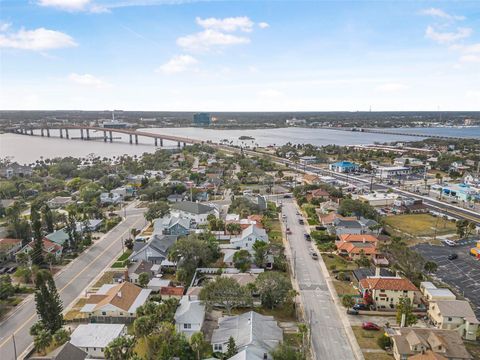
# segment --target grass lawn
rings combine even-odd
[[[377,339],[383,335],[383,331],[374,331],[364,330],[359,326],[351,326],[354,333],[358,343],[361,349],[381,349],[377,343]]]
[[[352,261],[348,261],[341,257],[337,255],[331,254],[330,256],[327,254],[322,254],[322,257],[324,261],[326,266],[329,271],[333,270],[337,270],[344,271],[353,270],[357,269],[357,265],[356,263]],[[332,267],[333,266],[336,268],[332,269]],[[332,256],[334,257],[329,257]]]
[[[87,316],[84,314],[80,313],[80,309],[86,304],[86,298],[80,298],[77,302],[71,309],[71,310],[67,312],[64,316],[65,321],[72,321],[75,319],[85,318]]]
[[[350,282],[344,281],[333,280],[333,284],[339,297],[343,295],[359,295],[358,291],[351,286]]]
[[[118,261],[123,261],[125,260],[131,255],[132,251],[132,250],[127,249],[117,260]]]
[[[424,237],[433,237],[435,234],[435,226],[437,229],[437,236],[441,235],[452,234],[456,233],[456,227],[454,222],[443,219],[444,218],[435,217],[429,214],[406,214],[402,215],[389,216],[385,218],[385,224],[395,232],[401,235],[405,235],[413,237],[423,236]]]
[[[298,348],[300,347],[302,343],[301,334],[299,333],[284,333],[284,338],[283,340],[286,345],[296,347]]]
[[[98,288],[105,284],[109,284],[113,282],[113,277],[116,272],[112,271],[105,271],[100,278],[93,286],[94,288]]]
[[[393,360],[394,358],[393,356],[386,353],[387,352],[377,353],[370,353],[364,352],[363,354],[365,360]]]
[[[282,234],[280,221],[277,219],[270,221],[270,225],[271,229],[268,234],[269,238],[269,239],[273,244],[282,245]]]

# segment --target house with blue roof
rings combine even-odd
[[[347,161],[338,161],[340,162],[336,162],[329,165],[329,169],[332,171],[340,173],[349,173],[357,171],[359,169],[359,165],[358,164]]]

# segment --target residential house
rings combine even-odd
[[[359,167],[359,165],[348,161],[338,161],[340,162],[336,162],[329,165],[329,169],[332,171],[340,173],[349,173],[358,171]]]
[[[171,203],[180,202],[184,201],[185,199],[185,193],[181,194],[172,194],[167,197],[167,201]]]
[[[375,276],[362,279],[359,283],[359,290],[363,298],[370,298],[377,309],[394,309],[399,302],[400,299],[405,297],[409,299],[413,306],[415,306],[414,300],[419,290],[410,280],[398,276],[392,277],[384,277],[377,274]]]
[[[47,205],[52,209],[64,208],[65,207],[73,203],[73,199],[69,196],[57,196],[47,201]]]
[[[85,231],[89,231],[93,232],[94,231],[98,231],[103,223],[103,219],[90,219],[92,220],[88,220],[81,222],[76,222],[76,230],[78,233],[82,233]]]
[[[154,264],[161,264],[163,260],[167,259],[168,251],[170,248],[176,241],[178,237],[175,235],[168,235],[154,234],[146,243],[138,241],[135,242],[132,254],[129,256],[129,260],[133,262],[141,261],[142,260],[151,262]]]
[[[58,230],[46,235],[45,238],[53,242],[62,246],[64,246],[69,240],[69,236],[67,231],[66,228],[61,228],[63,229]]]
[[[368,258],[376,265],[388,266],[388,261],[381,253],[378,248],[379,239],[375,236],[370,234],[341,234],[338,241],[334,242],[337,248],[337,253],[341,256],[345,256],[352,260],[357,260],[364,256]]]
[[[243,230],[240,236],[230,239],[230,244],[238,250],[243,249],[247,250],[251,252],[253,248],[253,244],[257,241],[263,241],[268,243],[269,241],[268,236],[265,230],[254,225],[250,225],[250,226]]]
[[[255,194],[251,193],[253,194],[244,194],[244,198],[248,200],[253,204],[257,206],[260,211],[263,211],[267,209],[267,201],[265,195]]]
[[[100,194],[100,201],[102,205],[113,205],[121,203],[123,199],[121,195],[109,192],[105,192]]]
[[[15,162],[7,165],[1,168],[0,169],[0,177],[3,177],[9,179],[15,176],[24,177],[31,176],[32,172],[32,168],[28,166],[24,166],[19,164]]]
[[[156,292],[157,293],[163,291],[160,289],[164,288],[172,286],[171,285],[171,280],[165,279],[163,279],[159,277],[154,277],[147,283],[147,288],[152,290],[152,292]]]
[[[99,324],[92,323],[88,324],[81,324],[76,327],[70,337],[70,343],[88,354],[89,358],[98,359],[105,359],[105,349],[109,344],[111,342],[117,338],[127,334],[127,327],[123,324]]]
[[[171,298],[181,299],[184,294],[185,290],[183,286],[169,286],[165,287],[160,288],[160,294],[163,300]]]
[[[451,171],[455,171],[462,174],[466,171],[470,169],[470,167],[466,165],[459,161],[455,161],[450,165],[450,169]]]
[[[313,200],[317,200],[324,201],[328,200],[330,196],[328,192],[322,189],[314,189],[316,190],[311,190],[307,191],[306,198],[309,202]]]
[[[407,360],[412,356],[430,351],[440,355],[449,360],[469,360],[473,358],[466,349],[462,339],[456,331],[450,330],[445,330],[426,328],[418,328],[405,327],[392,329],[393,333],[389,335],[393,344],[392,349],[395,360]]]
[[[145,304],[151,292],[151,289],[143,289],[129,282],[124,282],[120,284],[108,284],[102,285],[98,291],[87,298],[86,303],[79,312],[87,315],[96,322],[114,322],[125,323],[133,321],[136,316],[136,311],[138,307]]]
[[[447,360],[447,358],[440,354],[434,352],[430,350],[424,352],[408,357],[408,360]]]
[[[378,223],[374,220],[362,218],[354,220],[350,218],[348,219],[338,218],[333,219],[333,225],[329,227],[329,231],[336,234],[338,236],[344,234],[378,234],[382,228],[378,228]]]
[[[202,301],[198,300],[191,300],[189,296],[183,296],[180,301],[175,313],[174,317],[176,329],[177,333],[183,333],[189,339],[193,333],[201,331],[205,318],[205,305]]]
[[[213,331],[211,342],[214,352],[226,353],[228,349],[227,346],[231,336],[234,340],[238,351],[236,355],[230,358],[230,360],[238,360],[242,359],[255,360],[272,360],[270,352],[276,348],[283,340],[283,332],[277,323],[273,316],[267,316],[259,314],[253,311],[249,311],[240,315],[223,317],[219,319],[218,328]]]
[[[10,261],[15,259],[15,255],[22,247],[22,240],[20,239],[6,238],[1,238],[0,241],[0,264],[5,262]]]
[[[194,202],[188,201],[184,201],[180,202],[172,203],[170,212],[172,216],[188,219],[191,224],[199,225],[207,223],[207,219],[208,215],[213,215],[218,217],[218,211],[215,207]]]
[[[461,337],[470,340],[475,341],[479,323],[468,301],[462,300],[436,300],[438,301],[430,302],[428,312],[428,317],[437,328],[457,331]]]
[[[158,272],[154,271],[153,269],[154,265],[158,269],[159,269],[159,265],[155,265],[152,262],[147,261],[143,260],[138,260],[140,261],[132,262],[131,264],[128,268],[128,280],[134,284],[138,284],[139,282],[139,278],[140,274],[145,273],[147,273],[149,277],[149,280],[153,278]]]
[[[449,289],[445,288],[437,288],[433,283],[429,282],[420,282],[420,290],[428,302],[436,301],[441,300],[456,300],[456,296]]]
[[[182,236],[190,234],[190,220],[188,219],[175,216],[167,216],[167,217],[156,219],[154,222],[154,233],[159,234],[171,235]]]
[[[320,183],[320,178],[316,175],[310,174],[307,174],[303,175],[303,180],[305,184],[310,185],[315,185]]]
[[[87,358],[88,354],[84,351],[73,345],[69,342],[66,343],[57,348],[53,351],[47,355],[43,356],[32,356],[28,358],[31,360],[83,360]]]
[[[135,195],[135,189],[133,186],[128,185],[124,186],[118,187],[112,190],[111,191],[110,193],[114,194],[118,194],[122,199],[122,201],[126,198],[130,197]]]
[[[52,254],[57,258],[61,258],[63,250],[63,246],[61,245],[44,238],[42,241],[43,245],[42,249],[43,251],[43,255]],[[33,250],[34,245],[34,241],[32,241],[21,249],[19,252],[28,253]]]

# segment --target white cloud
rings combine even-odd
[[[26,30],[22,29],[16,32],[12,32],[0,34],[0,48],[13,48],[18,49],[38,51],[78,46],[72,37],[67,34],[58,31],[41,28],[33,30]]]
[[[38,3],[40,6],[49,7],[59,8],[60,9],[70,11],[81,11],[85,9],[90,4],[91,0],[39,0]]]
[[[265,29],[271,26],[266,22],[260,22],[259,24],[258,22],[258,26],[262,29]]]
[[[281,91],[274,89],[268,88],[270,89],[265,89],[257,92],[257,95],[261,97],[270,98],[277,98],[283,96],[283,94]]]
[[[444,44],[445,43],[452,43],[462,39],[467,38],[472,34],[472,29],[463,27],[457,28],[455,32],[439,32],[435,30],[432,26],[428,26],[425,33],[426,37],[438,43]]]
[[[406,84],[398,83],[385,83],[375,87],[376,91],[388,93],[390,93],[402,91],[408,89],[408,86],[404,85]]]
[[[225,32],[234,32],[238,30],[245,32],[251,32],[254,24],[254,22],[244,15],[243,17],[230,17],[221,19],[217,18],[209,18],[203,19],[199,17],[196,18],[196,23],[205,29],[210,29]]]
[[[229,34],[225,34],[216,30],[211,29],[207,29],[203,31],[182,37],[177,39],[177,45],[187,50],[192,51],[204,51],[209,50],[214,47],[222,47],[232,45],[242,44],[246,44],[250,42],[250,39],[245,37]]]
[[[180,55],[172,57],[167,63],[160,66],[155,72],[162,72],[167,74],[171,74],[183,72],[189,70],[194,65],[198,63],[197,59],[189,55]]]
[[[476,63],[480,62],[480,55],[468,54],[470,55],[464,55],[460,57],[459,61],[463,63]]]
[[[110,87],[110,84],[90,74],[82,74],[72,73],[68,76],[68,80],[76,84],[96,88],[105,88]]]
[[[430,16],[444,19],[449,20],[463,20],[466,18],[463,16],[453,15],[446,12],[438,8],[432,8],[425,9],[420,12],[421,14]]]
[[[11,24],[9,23],[0,22],[0,32],[4,32],[6,31],[10,28]]]

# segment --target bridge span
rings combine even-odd
[[[184,137],[176,136],[152,133],[150,132],[118,128],[108,128],[91,126],[73,125],[64,125],[62,126],[47,126],[25,127],[18,127],[9,130],[13,133],[32,136],[38,136],[34,131],[40,131],[39,136],[40,136],[52,137],[51,130],[58,130],[60,138],[70,139],[69,130],[80,130],[80,140],[88,140],[103,139],[104,142],[113,142],[114,138],[113,134],[120,134],[129,135],[129,140],[130,144],[139,144],[138,140],[139,136],[154,139],[154,146],[163,146],[163,141],[166,140],[176,142],[178,147],[184,146],[187,144],[201,144],[205,141]],[[89,132],[103,132],[103,136],[94,136]]]

